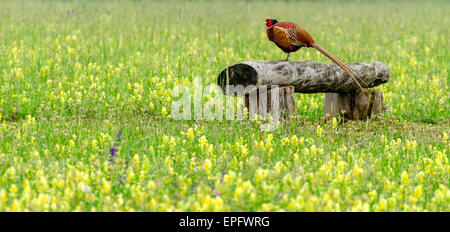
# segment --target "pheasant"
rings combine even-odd
[[[367,86],[358,75],[347,66],[328,51],[317,44],[309,33],[303,28],[294,23],[290,22],[279,22],[275,19],[266,19],[267,33],[268,38],[278,46],[282,50],[287,54],[285,61],[288,61],[290,53],[298,50],[302,47],[312,47],[319,51],[343,69],[348,75],[352,77],[359,87],[362,89],[361,85],[356,78],[357,78],[366,86]]]

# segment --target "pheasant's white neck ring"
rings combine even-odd
[[[279,23],[276,23],[274,24],[266,29],[268,29],[268,30],[272,28],[273,27]]]

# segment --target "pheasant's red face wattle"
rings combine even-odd
[[[273,25],[273,20],[271,19],[266,19],[266,26],[269,27]]]

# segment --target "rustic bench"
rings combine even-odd
[[[233,91],[233,95],[239,94],[245,97],[245,107],[249,108],[251,118],[256,114],[266,114],[272,112],[271,101],[273,88],[278,87],[276,100],[279,105],[278,110],[283,111],[283,118],[288,119],[295,109],[295,102],[294,93],[325,93],[324,108],[323,113],[324,117],[331,116],[338,114],[349,120],[365,120],[384,110],[382,92],[378,90],[361,90],[351,77],[344,70],[332,63],[324,63],[309,61],[249,61],[232,65],[224,69],[218,76],[218,84],[226,94],[229,87],[243,86],[239,92]],[[365,84],[364,88],[371,88],[388,82],[390,71],[387,65],[381,62],[366,62],[362,63],[346,63],[362,79]],[[261,103],[262,98],[267,99],[267,107],[262,110]],[[260,95],[263,88],[264,94]]]

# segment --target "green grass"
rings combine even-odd
[[[450,211],[449,161],[450,139],[449,51],[450,5],[447,1],[310,1],[306,2],[266,1],[231,2],[63,1],[1,1],[0,7],[0,211],[293,211]],[[180,84],[191,86],[195,77],[202,77],[204,85],[215,83],[219,72],[228,65],[247,60],[277,60],[285,57],[281,50],[266,38],[264,21],[267,17],[295,22],[308,30],[317,42],[345,62],[360,61],[383,61],[391,68],[390,81],[379,87],[391,109],[368,121],[341,123],[334,121],[322,122],[324,94],[296,94],[296,119],[272,132],[261,132],[258,121],[178,121],[170,118],[172,88]],[[291,60],[310,60],[329,62],[326,57],[311,49],[304,48],[291,55]],[[113,145],[121,128],[123,132],[113,160],[109,150]]]

